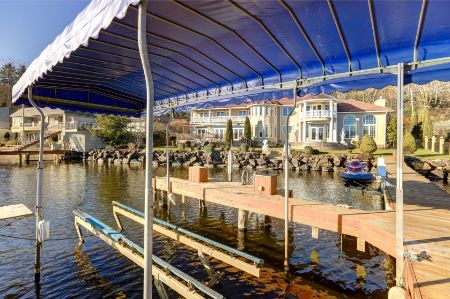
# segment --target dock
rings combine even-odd
[[[412,170],[404,164],[404,223],[405,253],[410,257],[405,259],[405,277],[408,290],[411,298],[444,298],[450,291],[450,195],[436,185]],[[366,241],[395,258],[395,211],[366,211],[306,200],[291,198],[289,205],[289,221],[310,226],[313,237],[320,237],[320,229],[357,237],[358,250],[364,251]],[[199,200],[199,207],[206,202],[213,203],[277,218],[284,219],[284,191],[279,189],[276,195],[265,195],[256,193],[252,185],[243,185],[237,182],[223,182],[211,179],[204,183],[197,183],[182,179],[171,178],[170,182],[169,191],[179,195],[183,198],[188,197]],[[157,177],[152,179],[156,190],[167,190],[165,177]],[[386,159],[388,171],[395,176],[395,162],[390,158]]]
[[[16,204],[12,205],[4,206],[0,207],[0,220],[4,220],[19,217],[29,216],[33,214],[33,212],[27,207],[23,204]]]

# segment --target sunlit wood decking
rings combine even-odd
[[[404,183],[404,217],[405,251],[417,254],[426,251],[425,259],[413,261],[405,267],[410,290],[415,298],[445,298],[450,291],[450,197],[448,193],[411,170],[405,164]],[[317,228],[353,236],[359,238],[359,245],[363,240],[379,248],[389,254],[395,257],[395,211],[365,211],[305,200],[291,198],[289,206],[289,217],[291,221]],[[284,219],[284,197],[281,189],[277,195],[262,195],[255,193],[252,186],[245,186],[235,182],[223,182],[211,180],[205,183],[194,183],[187,180],[171,178],[171,192],[181,195],[213,203],[262,214],[280,219]],[[166,190],[166,182],[164,177],[153,178],[157,190]],[[395,164],[387,158],[388,171],[395,176]]]

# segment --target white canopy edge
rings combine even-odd
[[[81,46],[87,46],[90,38],[97,39],[101,29],[106,29],[115,18],[122,19],[126,14],[127,10],[130,5],[137,5],[140,0],[92,0],[77,16],[52,43],[48,45],[34,61],[30,65],[16,84],[14,85],[12,95],[12,103],[16,102],[29,85],[33,84],[40,78],[48,72],[58,63],[63,62],[64,58],[69,58],[71,54]]]

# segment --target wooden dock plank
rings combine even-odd
[[[0,207],[0,220],[8,219],[17,217],[28,216],[33,214],[34,213],[23,204],[13,204],[15,205],[4,206]]]

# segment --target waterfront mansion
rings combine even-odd
[[[220,107],[191,110],[190,115],[191,133],[197,138],[212,136],[218,139],[224,139],[226,124],[229,118],[233,123],[233,140],[241,140],[244,133],[244,124],[246,117],[249,117],[252,131],[252,139],[260,143],[264,140],[268,140],[271,145],[282,144],[287,130],[289,134],[289,141],[300,146],[310,145],[318,147],[336,144],[347,144],[355,140],[359,140],[366,134],[372,136],[379,147],[386,147],[386,130],[387,116],[392,110],[386,107],[386,100],[382,99],[376,100],[374,104],[353,100],[339,100],[328,95],[321,94],[316,96],[310,95],[297,98],[297,104],[291,115],[289,127],[286,127],[286,119],[293,108],[293,99],[284,98],[267,101],[260,101]]]

